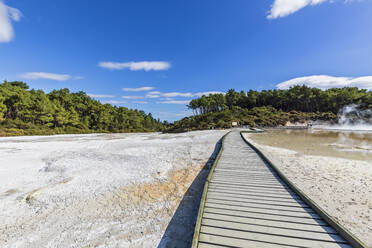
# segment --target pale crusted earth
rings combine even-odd
[[[198,200],[196,196],[200,196],[203,180],[194,180],[193,189],[184,196],[197,175],[206,176],[208,171],[199,172],[214,151],[216,143],[227,131],[199,131],[180,134],[117,134],[67,135],[43,137],[22,137],[0,138],[0,247],[28,247],[156,247],[161,240],[161,247],[181,247],[188,243],[192,237],[194,221],[188,215],[196,215]]]
[[[334,217],[344,226],[361,240],[365,242],[368,247],[372,247],[372,161],[364,161],[322,156],[305,155],[295,151],[286,149],[258,144],[250,138],[250,134],[245,134],[245,137],[262,151],[284,174],[313,200],[329,214]]]

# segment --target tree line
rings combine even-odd
[[[4,81],[0,86],[0,135],[46,134],[63,133],[111,132],[135,132],[160,131],[164,128],[161,121],[152,117],[151,113],[147,114],[143,111],[139,110],[133,110],[123,107],[118,107],[107,104],[103,104],[98,101],[91,98],[83,91],[73,93],[66,89],[54,90],[48,93],[41,90],[30,89],[26,83],[17,81],[10,82]]]
[[[18,81],[9,82],[5,81],[0,84],[0,136],[9,135],[28,135],[101,132],[136,132],[159,131],[182,131],[214,128],[230,128],[232,120],[244,125],[257,126],[271,126],[284,125],[289,121],[293,122],[311,120],[321,120],[336,121],[338,110],[347,105],[356,104],[362,109],[372,109],[372,91],[355,88],[334,88],[326,90],[322,90],[305,86],[295,86],[286,90],[269,90],[257,91],[251,90],[238,92],[231,88],[226,94],[212,94],[191,100],[188,106],[195,114],[173,123],[162,122],[141,110],[136,110],[104,104],[91,98],[84,92],[71,92],[67,89],[54,90],[48,93],[41,90],[30,89],[26,83]]]
[[[295,86],[286,90],[264,90],[260,92],[253,90],[237,92],[232,88],[225,94],[213,94],[195,99],[191,101],[188,106],[195,114],[202,114],[222,111],[227,109],[231,110],[235,107],[246,109],[251,109],[257,107],[270,106],[276,109],[287,112],[291,111],[312,112],[331,112],[336,114],[344,106],[357,103],[362,108],[372,108],[372,91],[368,91],[364,89],[359,89],[355,87],[335,88],[324,90],[316,88],[311,88],[304,85],[302,86]]]
[[[372,109],[372,92],[364,89],[352,88],[335,88],[324,90],[316,88],[311,88],[304,85],[302,86],[295,86],[286,90],[265,90],[261,91],[249,90],[248,92],[242,91],[238,92],[231,88],[226,94],[212,94],[195,99],[186,106],[193,111],[194,115],[175,122],[168,127],[167,132],[180,132],[193,130],[217,128],[230,128],[232,122],[237,122],[242,125],[266,127],[273,127],[281,125],[285,125],[289,122],[293,123],[319,120],[333,122],[337,122],[338,118],[338,113],[344,106],[352,104],[358,105],[360,109]]]

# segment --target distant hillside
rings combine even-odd
[[[77,133],[108,132],[136,132],[161,131],[163,126],[159,119],[154,119],[151,114],[147,114],[143,111],[128,109],[124,107],[118,107],[107,104],[103,104],[98,101],[91,98],[84,92],[71,93],[68,89],[54,90],[47,94],[40,90],[29,90],[28,85],[22,82],[5,82],[0,85],[0,136],[21,135],[31,135],[54,134]]]
[[[318,120],[333,121],[337,120],[338,112],[345,106],[352,104],[356,104],[362,109],[372,109],[372,92],[363,89],[353,88],[334,88],[326,90],[304,86],[296,86],[286,90],[269,90],[257,91],[251,90],[247,92],[242,91],[238,92],[232,89],[225,94],[213,94],[195,99],[190,102],[188,106],[194,113],[194,115],[175,122],[167,131],[178,132],[190,130],[217,128],[230,128],[232,121],[237,122],[242,125],[257,126],[271,126],[285,125],[288,121],[293,122],[303,122],[309,120]]]

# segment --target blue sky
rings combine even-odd
[[[237,90],[287,88],[295,84],[301,83],[322,88],[352,86],[372,89],[372,0],[366,0],[202,0],[157,0],[109,0],[105,1],[85,0],[0,0],[0,80],[23,80],[33,88],[40,88],[48,92],[53,89],[69,88],[73,91],[83,90],[103,102],[144,110],[163,120],[175,120],[189,114],[186,107],[188,101],[206,92],[223,92],[233,87]]]

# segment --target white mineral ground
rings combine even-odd
[[[198,174],[205,177],[209,170],[201,170],[213,152],[216,144],[226,131],[200,131],[181,134],[105,134],[83,135],[65,135],[41,137],[22,137],[0,138],[0,247],[25,247],[29,248],[50,247],[157,247],[182,247],[189,244],[193,233],[193,227],[202,190],[203,178],[194,181]],[[191,184],[194,190],[188,190]]]
[[[368,247],[372,247],[372,160],[367,160],[347,159],[343,158],[328,156],[309,155],[301,148],[301,144],[296,143],[296,138],[291,137],[293,149],[287,149],[276,147],[276,143],[283,143],[286,141],[268,140],[272,145],[262,144],[261,138],[257,139],[257,134],[245,134],[245,137],[264,153],[290,180],[329,214],[334,217],[345,227],[360,239],[366,243]],[[283,139],[283,134],[279,136]],[[319,151],[318,152],[323,153],[326,151]],[[294,148],[299,145],[298,149]],[[322,149],[322,145],[319,149],[318,150]]]

